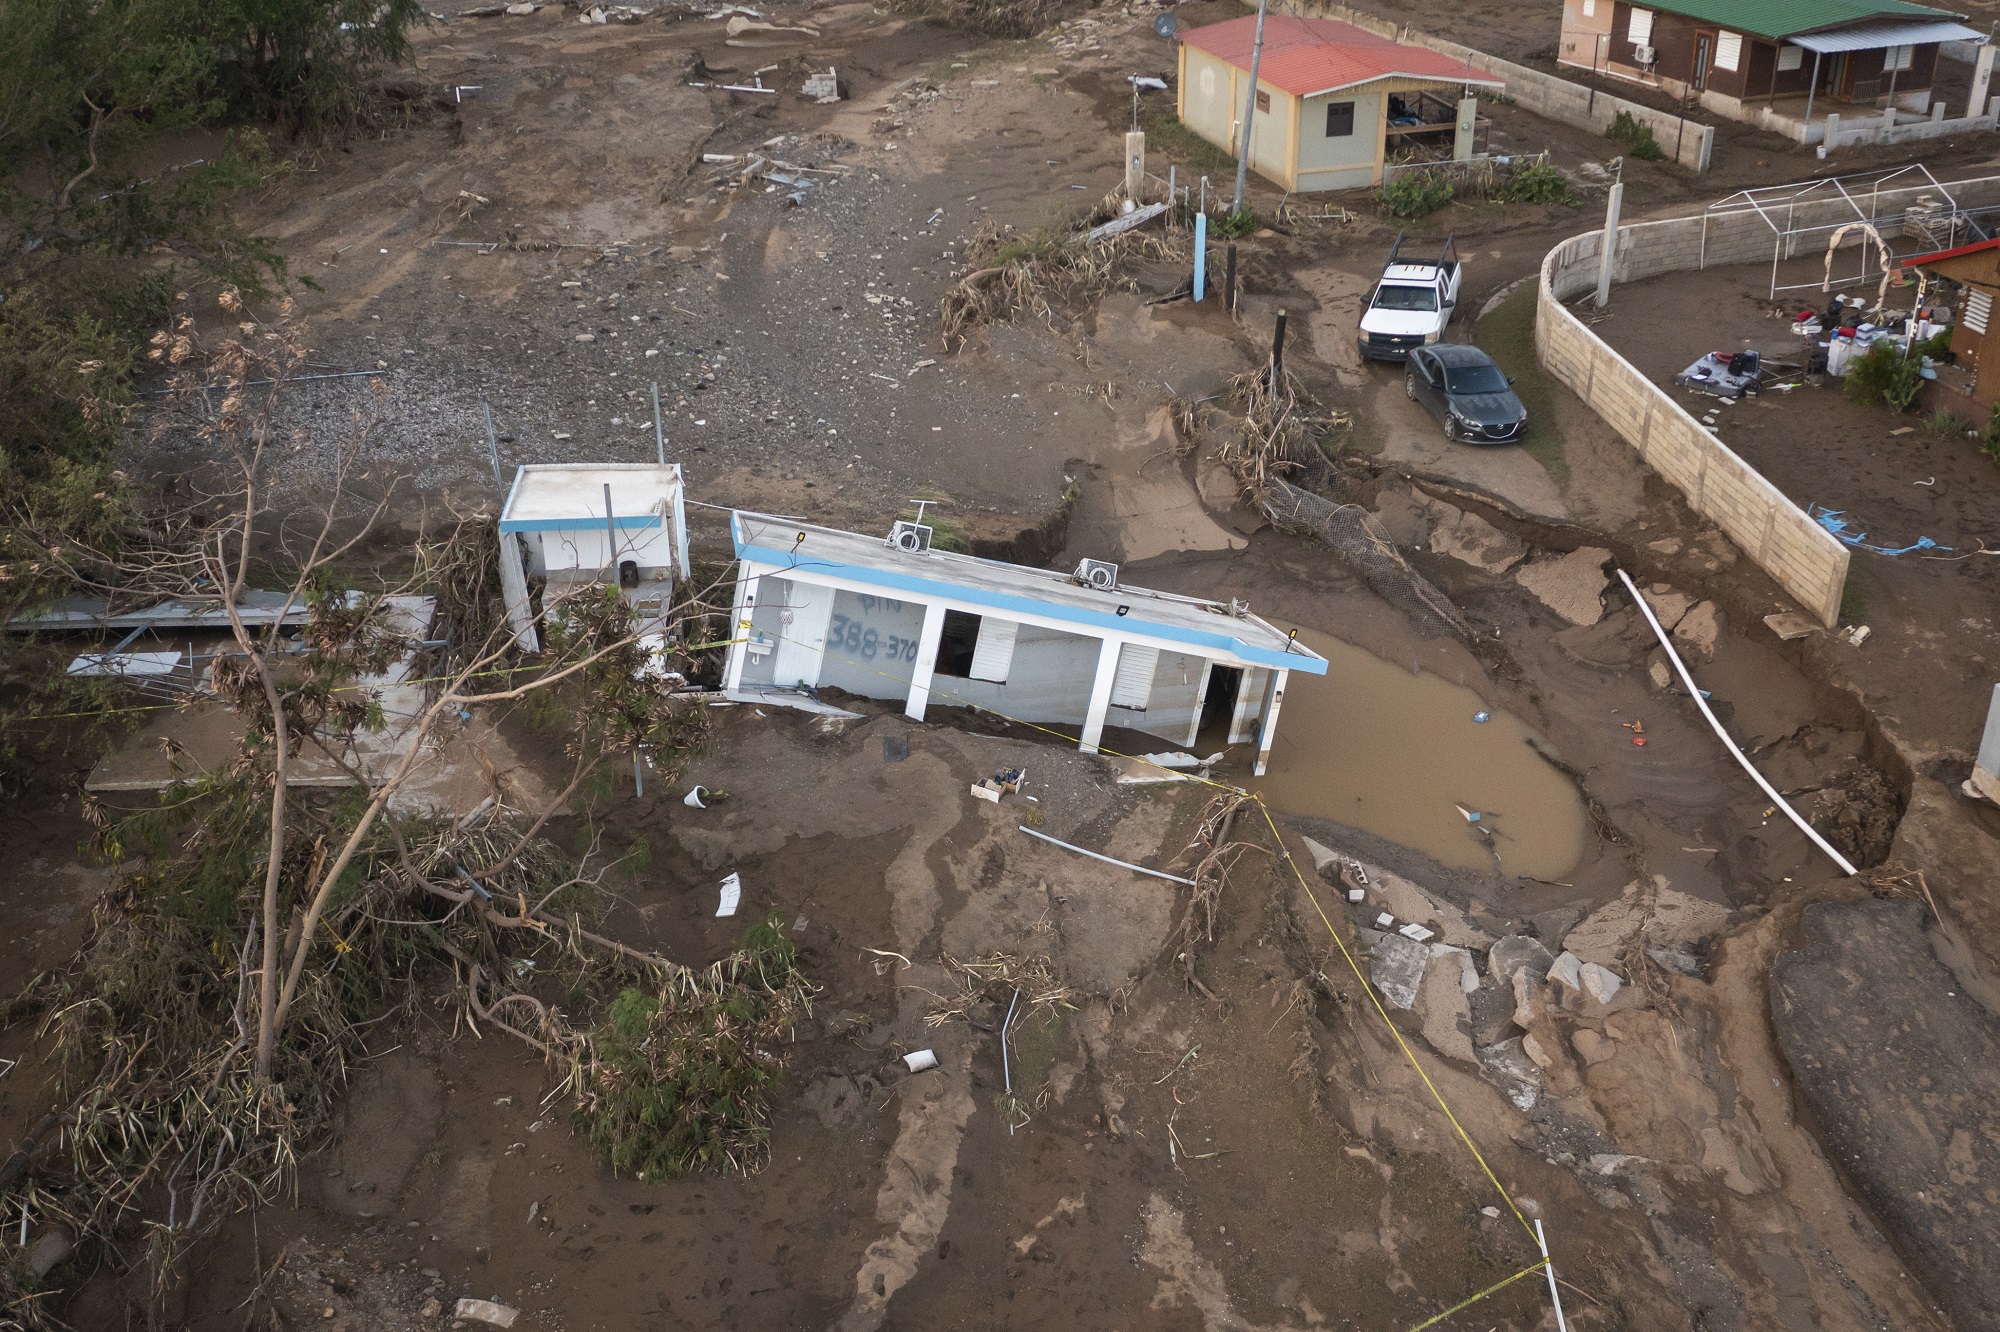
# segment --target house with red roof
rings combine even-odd
[[[1470,155],[1473,138],[1474,88],[1503,88],[1503,81],[1428,48],[1402,44],[1339,21],[1272,15],[1266,20],[1252,115],[1249,167],[1294,193],[1380,185],[1387,162],[1442,140],[1445,157]],[[1236,156],[1244,114],[1252,105],[1250,75],[1256,32],[1254,15],[1179,31],[1178,114],[1188,129]]]

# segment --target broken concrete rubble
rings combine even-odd
[[[1672,631],[1673,635],[1684,647],[1705,659],[1712,658],[1723,627],[1723,614],[1712,601],[1701,601],[1682,617]]]
[[[1478,1049],[1477,1054],[1480,1063],[1517,1109],[1526,1112],[1536,1104],[1543,1081],[1540,1066],[1527,1054],[1523,1038],[1517,1037]]]
[[[1502,574],[1527,557],[1527,546],[1519,539],[1501,531],[1478,515],[1441,502],[1433,502],[1432,511],[1438,517],[1428,539],[1433,553],[1449,556],[1485,573]]]
[[[1414,1009],[1431,955],[1429,947],[1399,935],[1382,933],[1371,944],[1370,981],[1392,1007],[1407,1010]],[[1458,989],[1453,977],[1453,989]]]
[[[1515,581],[1575,626],[1594,625],[1603,615],[1601,596],[1609,581],[1602,568],[1612,555],[1608,549],[1591,546],[1580,548],[1560,557],[1532,561],[1515,571]]]
[[[1550,952],[1540,941],[1520,935],[1509,935],[1495,941],[1488,953],[1488,973],[1497,984],[1512,988],[1516,972],[1527,970],[1536,984],[1545,979],[1554,960]]]

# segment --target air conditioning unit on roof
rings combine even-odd
[[[1114,563],[1085,558],[1078,565],[1073,575],[1074,581],[1080,585],[1102,591],[1111,591],[1117,588],[1119,567]]]
[[[930,551],[933,531],[930,526],[908,521],[896,521],[885,543],[899,550],[911,553],[924,553]]]

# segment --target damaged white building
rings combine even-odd
[[[900,522],[887,539],[737,511],[730,524],[740,566],[725,689],[732,699],[797,705],[828,687],[869,698],[904,701],[906,716],[922,721],[930,703],[979,709],[1015,720],[1076,729],[1083,752],[1097,752],[1107,725],[1187,746],[1212,729],[1225,742],[1256,744],[1255,773],[1264,773],[1290,672],[1326,673],[1327,661],[1245,608],[1122,585],[1113,565],[1088,560],[1073,573],[1036,569],[929,548],[929,529]]]

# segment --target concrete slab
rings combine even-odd
[[[1374,945],[1370,971],[1370,981],[1391,1007],[1406,1010],[1414,1009],[1431,957],[1430,947],[1395,934],[1386,934]],[[1453,988],[1457,987],[1456,974],[1452,978]]]
[[[1516,581],[1573,625],[1583,626],[1595,625],[1603,616],[1602,593],[1610,580],[1601,567],[1612,557],[1608,548],[1583,547],[1559,557],[1534,561],[1514,571]]]
[[[1430,550],[1448,556],[1483,572],[1496,575],[1504,573],[1527,557],[1527,546],[1517,538],[1500,530],[1478,515],[1443,503],[1435,503],[1436,522],[1429,537]]]

